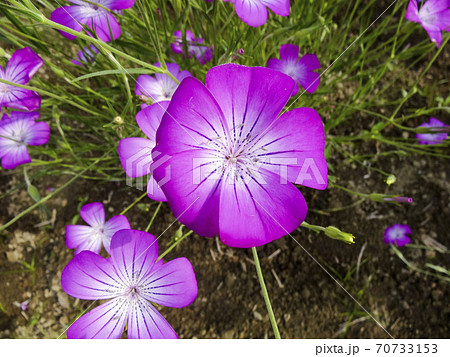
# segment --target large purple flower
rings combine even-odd
[[[139,127],[148,139],[135,137],[122,139],[119,144],[118,150],[120,159],[123,167],[127,175],[134,178],[143,176],[148,177],[147,190],[147,194],[151,199],[159,201],[167,201],[166,196],[157,183],[150,171],[150,166],[153,162],[152,151],[156,144],[156,132],[160,124],[162,118],[168,106],[169,102],[158,102],[138,112],[136,119]],[[160,157],[156,158],[162,162],[164,157]]]
[[[447,132],[437,132],[435,133],[420,133],[416,134],[416,138],[421,145],[425,145],[442,144],[444,140],[446,140],[448,136]],[[447,125],[435,118],[431,117],[428,123],[419,124],[419,128],[427,128],[431,131],[437,130],[435,131],[442,131],[446,130],[448,131],[449,125]]]
[[[45,144],[49,141],[50,130],[49,125],[45,122],[34,122],[39,116],[39,112],[11,112],[11,118],[5,112],[0,123],[0,156],[3,169],[13,169],[21,164],[32,162],[27,149],[27,145],[37,146]]]
[[[145,74],[139,76],[136,82],[135,94],[149,98],[154,102],[165,101],[169,101],[177,88],[178,84],[166,74],[160,73],[155,73],[155,77]],[[172,75],[180,82],[185,78],[191,76],[190,72],[185,70],[181,71],[179,65],[175,63],[167,63],[167,68]],[[158,61],[155,65],[157,67],[162,67]],[[141,108],[145,108],[147,105],[143,104]]]
[[[112,299],[97,307],[74,322],[67,332],[67,338],[120,338],[126,325],[128,338],[177,338],[175,331],[153,305],[154,303],[170,307],[179,308],[187,306],[193,302],[197,295],[197,282],[191,263],[185,258],[178,258],[164,264],[161,260],[157,262],[158,254],[158,244],[154,236],[148,233],[134,230],[121,230],[114,235],[111,242],[111,257],[107,259],[89,251],[85,251],[75,256],[62,272],[61,281],[64,292],[76,298],[90,300]]]
[[[399,247],[409,244],[411,240],[409,236],[407,236],[411,234],[411,230],[408,225],[394,224],[386,229],[384,235],[384,241],[386,244],[395,245]]]
[[[313,71],[320,68],[319,60],[315,54],[306,54],[298,60],[299,54],[299,47],[291,44],[287,44],[280,47],[280,60],[272,58],[268,62],[267,67],[277,70],[286,74],[293,78],[293,79],[309,93],[313,93],[317,88],[320,82],[320,75]],[[295,87],[291,95],[293,96],[298,93],[298,87]]]
[[[319,115],[311,108],[297,108],[277,117],[289,98],[295,83],[288,75],[266,68],[258,67],[251,68],[233,64],[226,64],[211,69],[206,76],[206,86],[193,77],[185,78],[175,93],[157,131],[154,154],[168,159],[153,165],[152,170],[156,179],[160,184],[176,217],[184,224],[200,235],[213,236],[220,234],[221,240],[228,245],[241,248],[262,245],[285,235],[299,226],[306,216],[307,206],[303,196],[293,183],[324,190],[327,185],[327,166],[324,156],[324,129]]]
[[[0,65],[0,79],[6,80],[12,82],[25,86],[44,63],[44,61],[34,52],[29,47],[14,51],[4,71]],[[0,107],[7,107],[27,111],[39,110],[41,103],[41,97],[35,92],[30,90],[17,87],[0,82]]]
[[[421,24],[422,26],[427,32],[432,42],[435,42],[438,48],[441,46],[442,40],[442,35],[441,31],[450,31],[450,0],[428,0],[419,8],[417,0],[410,0],[405,17],[409,20]]]
[[[97,34],[98,38],[106,42],[117,39],[121,34],[121,30],[117,21],[110,11],[106,10],[120,10],[127,9],[133,6],[135,0],[93,0],[88,2],[83,0],[67,0],[75,5],[69,6],[65,6],[58,8],[51,13],[51,20],[79,32],[83,29],[83,25],[85,25]],[[60,31],[62,35],[71,40],[73,40],[77,37],[63,31]]]
[[[118,231],[124,229],[130,229],[130,225],[126,217],[122,215],[117,215],[111,218],[105,224],[105,211],[102,203],[94,202],[83,206],[80,211],[80,217],[89,225],[66,225],[66,246],[71,249],[76,249],[75,254],[79,253],[86,250],[98,253],[103,245],[108,253],[110,252],[110,247],[112,236]]]
[[[210,61],[213,55],[213,51],[212,47],[208,47],[203,45],[203,38],[195,38],[194,34],[190,31],[186,29],[186,42],[188,47],[187,51],[189,55],[189,58],[193,56],[203,65]],[[171,47],[174,52],[178,54],[184,54],[182,34],[181,31],[176,31],[174,34],[175,38],[175,42],[171,44]]]

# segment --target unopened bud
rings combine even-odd
[[[384,201],[392,201],[400,203],[412,203],[413,201],[413,199],[409,197],[406,197],[398,196],[396,197],[386,197],[385,196]]]
[[[389,186],[395,183],[396,181],[396,177],[393,175],[389,175],[386,180],[386,184]]]
[[[350,233],[343,232],[337,228],[333,226],[329,226],[327,227],[326,227],[324,232],[328,237],[342,241],[348,244],[356,243],[355,242],[355,237]]]
[[[123,125],[124,121],[120,116],[118,116],[114,119],[114,123],[116,123],[118,125]]]

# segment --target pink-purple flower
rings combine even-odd
[[[121,230],[114,235],[111,241],[111,257],[106,259],[90,251],[84,251],[74,257],[62,272],[61,281],[62,287],[66,293],[76,298],[87,300],[109,300],[76,320],[67,331],[67,338],[120,338],[127,325],[127,338],[177,338],[176,332],[152,304],[157,304],[169,307],[178,308],[187,306],[195,300],[198,292],[196,278],[191,263],[185,258],[178,258],[163,264],[162,260],[156,261],[158,257],[158,244],[156,238],[149,233],[132,230]]]
[[[409,20],[421,24],[428,34],[432,42],[435,42],[438,48],[441,46],[442,40],[442,35],[441,31],[450,31],[450,0],[428,0],[423,2],[419,10],[419,6],[417,0],[410,0],[405,17]]]
[[[90,47],[85,47],[77,53],[77,54],[76,58],[71,61],[73,64],[78,65],[84,67],[85,64],[94,60],[95,54],[99,54],[99,50],[92,44],[88,46]]]
[[[400,247],[410,243],[411,241],[409,235],[411,235],[411,230],[408,225],[394,224],[386,229],[384,233],[384,243]]]
[[[310,108],[298,108],[279,115],[288,100],[295,85],[294,80],[285,74],[263,67],[247,67],[234,64],[225,64],[211,69],[206,75],[206,86],[193,77],[185,78],[173,96],[156,134],[156,146],[153,150],[153,154],[167,159],[150,167],[156,179],[160,184],[173,212],[179,221],[200,235],[209,237],[218,235],[226,245],[245,248],[262,245],[286,235],[299,226],[306,216],[307,208],[305,199],[294,184],[323,189],[327,187],[327,166],[324,156],[325,137],[323,124],[317,112]]]
[[[31,162],[27,147],[29,145],[34,146],[43,145],[47,143],[49,139],[50,131],[49,125],[45,122],[35,122],[39,117],[39,112],[12,112],[10,117],[5,113],[0,122],[0,156],[3,169],[13,169],[20,165]]]
[[[102,246],[103,245],[108,253],[110,252],[110,247],[112,236],[118,231],[124,229],[129,229],[130,225],[126,217],[122,215],[117,215],[105,222],[105,211],[102,203],[95,202],[84,205],[79,212],[81,217],[89,226],[81,225],[66,225],[66,244],[69,249],[76,249],[75,254],[78,254],[85,250],[99,253]]]
[[[168,106],[169,102],[158,102],[138,112],[136,120],[140,129],[148,138],[131,137],[133,138],[125,138],[120,141],[118,149],[119,157],[124,170],[127,175],[134,178],[139,177],[148,177],[147,188],[147,194],[151,199],[159,201],[167,201],[166,197],[151,173],[150,167],[153,162],[152,151],[156,144],[156,132],[160,124],[162,118]],[[161,160],[162,156],[157,158]]]
[[[257,27],[265,24],[267,20],[268,14],[267,7],[271,10],[276,14],[282,16],[288,16],[290,12],[290,0],[235,0],[230,2],[234,2],[235,6],[235,10],[240,19],[247,24],[254,27]]]
[[[166,74],[160,73],[155,73],[155,77],[145,74],[138,76],[136,83],[135,94],[140,96],[145,99],[150,99],[154,102],[165,101],[170,101],[170,100],[178,85],[175,81]],[[168,71],[180,82],[185,78],[191,76],[190,72],[185,70],[181,71],[179,65],[175,63],[166,63]],[[157,67],[162,67],[158,61],[155,65]],[[148,107],[144,103],[141,107],[142,108]]]
[[[187,52],[189,58],[194,57],[203,65],[210,61],[213,55],[213,51],[212,46],[210,47],[203,45],[203,38],[195,38],[194,34],[190,30],[186,30],[186,36]],[[172,50],[177,54],[184,54],[183,43],[183,39],[181,31],[174,32],[175,40],[171,45]]]
[[[67,0],[75,5],[69,6],[65,6],[58,8],[51,13],[51,20],[55,22],[70,28],[78,32],[82,31],[84,25],[86,26],[102,40],[106,42],[117,39],[121,34],[121,29],[116,19],[111,12],[131,8],[134,4],[134,0],[93,0],[88,2],[83,0]],[[77,37],[64,31],[60,31],[62,35],[71,40],[73,40]],[[90,32],[87,33],[92,36]]]
[[[421,145],[427,145],[442,144],[444,140],[446,140],[448,136],[449,125],[447,125],[435,118],[431,117],[428,123],[421,124],[418,128],[426,128],[431,132],[427,133],[417,133],[416,138]]]
[[[314,93],[320,82],[320,75],[313,71],[320,68],[319,60],[315,54],[306,54],[299,59],[299,46],[289,44],[281,45],[280,52],[280,59],[271,58],[268,62],[267,67],[271,68],[286,74],[293,78],[307,93]],[[298,87],[296,86],[293,91],[292,96],[296,95],[298,92]]]
[[[0,79],[6,80],[21,85],[26,85],[44,63],[40,56],[39,56],[28,47],[15,51],[11,57],[4,71],[0,65]],[[26,111],[34,111],[39,109],[41,104],[41,98],[36,92],[0,82],[0,107],[6,107]]]

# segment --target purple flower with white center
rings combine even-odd
[[[34,146],[43,145],[47,143],[49,139],[50,131],[49,125],[45,122],[36,122],[35,120],[39,118],[39,112],[11,112],[10,118],[5,112],[0,123],[0,156],[3,169],[13,169],[20,165],[31,162],[27,147],[29,145]]]
[[[156,238],[149,233],[133,230],[121,230],[114,235],[111,241],[111,257],[107,259],[86,250],[75,256],[62,272],[61,281],[62,287],[66,293],[76,298],[87,300],[111,299],[87,313],[74,322],[67,332],[67,338],[120,338],[126,325],[128,338],[177,338],[175,331],[153,305],[153,303],[174,308],[186,307],[194,301],[198,293],[196,278],[191,263],[185,258],[178,258],[163,264],[162,260],[156,261],[158,257],[158,246]]]
[[[302,86],[307,93],[314,93],[320,82],[320,75],[313,71],[320,68],[319,60],[315,54],[306,54],[299,59],[299,46],[287,44],[280,47],[280,60],[273,58],[268,61],[267,67],[279,71],[288,75],[296,81],[298,85]],[[298,93],[298,87],[295,87],[291,95],[294,96]]]
[[[156,132],[160,124],[162,118],[170,102],[164,102],[158,102],[139,111],[136,117],[138,125],[147,138],[131,137],[133,138],[125,138],[120,141],[118,149],[119,157],[126,174],[130,177],[140,177],[144,176],[148,177],[147,190],[147,195],[152,199],[158,201],[167,201],[166,196],[151,174],[150,167],[153,162],[152,151],[156,144]]]
[[[136,83],[135,94],[139,96],[145,96],[142,98],[150,98],[153,102],[170,101],[170,100],[178,85],[175,81],[166,74],[160,73],[155,73],[155,77],[145,74],[138,76]],[[167,63],[167,69],[180,83],[184,78],[192,76],[187,70],[180,71],[179,65],[175,63]],[[157,67],[162,67],[158,61],[155,65]],[[141,107],[143,108],[148,107],[144,103]]]
[[[66,225],[66,244],[69,249],[76,249],[75,254],[78,254],[85,250],[99,253],[103,243],[103,245],[108,253],[110,253],[111,238],[117,231],[125,229],[130,229],[130,225],[126,217],[122,215],[118,215],[113,217],[105,223],[105,211],[102,203],[94,202],[83,206],[80,211],[80,217],[89,225]]]
[[[442,144],[446,140],[448,136],[448,132],[437,132],[435,133],[417,133],[416,138],[421,145],[427,145]],[[428,123],[421,124],[418,128],[427,128],[431,131],[448,131],[449,125],[447,125],[435,118],[431,117]]]
[[[99,50],[96,47],[91,44],[90,46],[89,44],[89,48],[87,47],[84,48],[77,53],[76,59],[73,59],[71,62],[76,65],[84,67],[84,63],[85,64],[94,60],[95,54],[99,54]]]
[[[44,61],[33,51],[29,47],[14,51],[4,71],[0,65],[0,79],[6,80],[21,85],[26,85],[44,63]],[[36,92],[0,82],[0,107],[6,107],[26,111],[34,111],[39,109],[41,104],[41,98]]]
[[[327,166],[324,156],[325,137],[323,124],[317,112],[309,108],[298,108],[278,116],[290,97],[295,82],[285,74],[263,67],[247,67],[234,64],[225,64],[211,69],[206,75],[206,86],[193,77],[186,78],[177,89],[163,117],[156,135],[156,146],[153,150],[153,154],[167,158],[151,168],[166,197],[173,212],[179,221],[200,235],[209,237],[219,235],[222,241],[229,246],[245,248],[262,245],[282,237],[298,227],[305,218],[307,210],[305,199],[293,183],[320,189],[327,188]]]
[[[203,45],[203,38],[196,38],[190,30],[186,30],[186,41],[188,49],[189,58],[194,57],[203,65],[210,61],[213,55],[213,51],[212,46],[208,47]],[[176,31],[174,34],[175,38],[175,42],[170,44],[173,51],[177,54],[184,54],[182,34],[181,31]]]
[[[134,4],[134,0],[94,0],[89,2],[81,0],[67,0],[75,5],[69,6],[65,6],[58,8],[51,13],[51,20],[55,22],[70,28],[78,32],[82,31],[84,24],[93,31],[101,40],[106,42],[117,39],[121,34],[121,29],[115,17],[107,9],[114,11],[131,8]],[[59,31],[63,36],[73,41],[77,37],[63,31]],[[93,35],[88,32],[91,37]]]
[[[384,233],[384,243],[394,245],[400,247],[410,243],[411,241],[410,237],[407,235],[411,235],[411,230],[408,225],[394,224],[386,229]]]
[[[441,46],[442,40],[442,35],[441,31],[450,31],[450,0],[428,0],[419,8],[417,0],[410,0],[405,17],[410,21],[421,24],[428,34],[432,42],[435,42],[438,48]]]

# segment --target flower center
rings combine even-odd
[[[12,86],[5,83],[0,83],[0,95],[4,95],[8,93],[9,92],[10,92]]]

